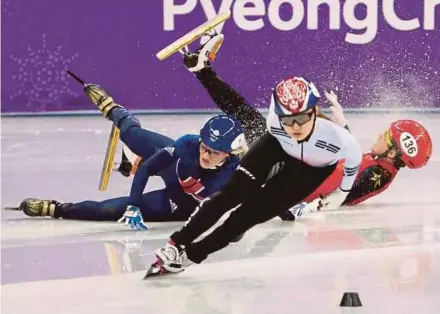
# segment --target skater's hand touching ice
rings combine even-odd
[[[349,193],[348,191],[342,191],[339,187],[338,189],[322,199],[320,202],[318,209],[321,210],[333,210],[337,209],[342,205]]]
[[[132,206],[127,206],[127,209],[123,215],[118,221],[119,223],[124,222],[127,227],[129,224],[132,229],[136,228],[138,230],[147,230],[150,228],[144,223],[142,214],[138,207]]]
[[[311,212],[319,210],[321,199],[322,198],[317,198],[312,201],[308,203],[307,202],[303,202],[296,205],[290,208],[290,209],[283,213],[278,216],[284,221],[294,221],[299,218],[302,217],[308,213]]]

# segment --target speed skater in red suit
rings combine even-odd
[[[379,134],[371,149],[371,152],[363,154],[361,165],[352,189],[342,205],[349,206],[356,205],[387,190],[400,170],[404,168],[417,169],[424,167],[428,162],[432,154],[432,142],[429,134],[425,127],[415,120],[398,120],[391,123],[383,133]],[[284,220],[294,220],[309,212],[321,210],[323,197],[336,190],[342,180],[344,172],[344,161],[341,160],[332,175],[319,186],[314,192],[304,199],[302,203],[298,204],[280,216]],[[342,126],[348,128],[347,121],[344,116],[342,108],[335,93],[326,93],[327,99],[332,105],[331,110],[333,115],[331,119]]]

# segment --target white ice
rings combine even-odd
[[[411,114],[349,115],[351,128],[366,152],[377,135],[394,119],[411,118],[420,121],[427,127],[433,138],[433,156],[430,163],[421,170],[402,170],[389,190],[359,206],[328,212],[313,213],[294,223],[285,222],[275,219],[252,229],[241,242],[211,256],[204,264],[192,266],[181,274],[149,281],[142,281],[146,266],[151,262],[154,249],[164,244],[171,232],[179,228],[181,223],[152,223],[149,232],[135,232],[115,223],[94,223],[27,217],[20,213],[3,211],[1,223],[2,241],[2,284],[1,289],[2,311],[7,314],[88,313],[122,314],[195,313],[387,313],[438,313],[440,308],[440,205],[439,178],[440,116]],[[2,118],[1,206],[16,206],[25,197],[50,198],[65,202],[92,199],[98,200],[128,194],[131,180],[114,173],[107,192],[97,192],[97,185],[111,123],[99,117],[62,117],[58,118]],[[197,133],[207,116],[153,116],[139,116],[143,126],[166,134],[175,138],[185,133]],[[340,308],[339,303],[344,292],[358,292],[363,305],[359,308]],[[153,189],[161,184],[159,180],[151,180]]]

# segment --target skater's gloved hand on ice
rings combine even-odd
[[[305,202],[300,203],[294,206],[287,211],[279,215],[280,218],[284,221],[294,221],[299,218],[310,212],[311,212],[319,210],[321,200],[322,199],[318,198],[310,202],[309,203]]]
[[[119,223],[124,222],[127,227],[129,224],[132,229],[136,228],[139,230],[147,230],[150,228],[144,223],[142,214],[138,207],[132,206],[127,206],[127,209],[123,215],[118,221]]]
[[[307,206],[307,204],[306,202],[302,202],[292,207],[288,210],[278,216],[284,221],[294,221],[305,214],[306,212],[305,210]]]
[[[332,120],[336,123],[342,127],[346,127],[348,123],[344,115],[342,106],[340,104],[338,100],[338,96],[332,91],[331,90],[329,94],[326,90],[325,95],[325,96],[327,100],[330,104],[330,110],[332,114]]]
[[[321,210],[331,210],[338,209],[342,204],[346,198],[348,196],[349,192],[342,191],[339,187],[337,190],[325,197],[321,200],[318,209]]]

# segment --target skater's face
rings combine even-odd
[[[286,119],[281,118],[281,124],[286,132],[293,138],[299,141],[303,140],[309,136],[313,128],[315,117],[315,112],[311,109],[302,114],[297,116],[297,118],[303,117],[305,119],[298,119],[301,123],[301,124],[295,121],[289,121],[288,117],[284,118]]]
[[[223,152],[215,150],[211,148],[202,142],[201,141],[199,151],[200,149],[200,155],[199,159],[200,165],[202,168],[207,169],[214,168],[219,165],[222,164],[229,155],[228,153]]]
[[[387,153],[387,157],[393,158],[396,154],[396,150],[394,149],[388,150],[390,148],[394,146],[389,132],[387,129],[386,131],[378,135],[377,139],[376,140],[371,149],[372,154],[376,156],[381,156],[386,153],[389,150],[389,152]]]

